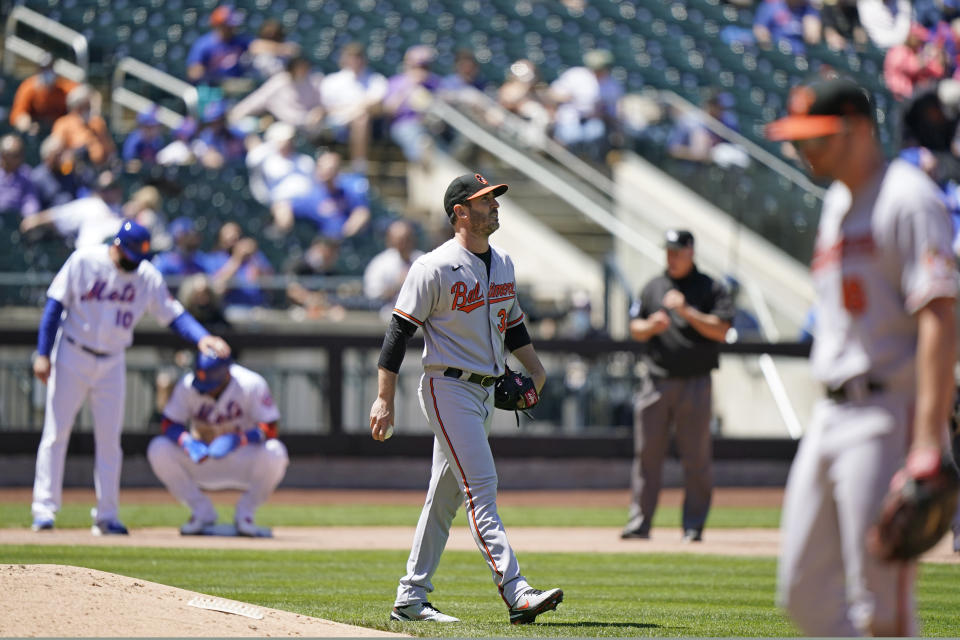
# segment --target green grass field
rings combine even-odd
[[[88,567],[218,596],[347,623],[426,636],[677,637],[769,637],[797,635],[797,631],[774,605],[775,559],[672,554],[521,553],[522,571],[540,588],[563,586],[566,598],[557,611],[545,614],[536,625],[510,626],[485,564],[475,552],[446,552],[436,577],[432,600],[439,608],[464,620],[461,624],[443,625],[388,623],[387,618],[407,551],[247,551],[0,545],[0,563],[52,563]],[[413,525],[419,508],[392,506],[267,506],[258,513],[261,525]],[[956,589],[957,565],[922,565],[918,591],[923,634],[932,637],[960,636],[960,589]],[[621,526],[624,509],[558,509],[516,508],[502,510],[508,526],[564,525]],[[185,519],[186,511],[177,506],[123,504],[120,515],[129,526],[177,526]],[[775,526],[779,515],[775,509],[719,509],[713,509],[709,526]],[[89,505],[69,504],[58,519],[58,526],[89,526]],[[0,520],[8,526],[25,526],[30,520],[24,504],[0,504]],[[672,526],[680,521],[676,508],[658,511],[657,526]]]
[[[419,517],[420,506],[406,505],[335,505],[311,506],[267,503],[257,511],[258,524],[269,526],[413,526]],[[497,509],[507,526],[623,526],[627,516],[627,508],[537,507],[502,506]],[[179,526],[189,517],[189,512],[182,506],[171,504],[141,505],[122,503],[119,514],[122,521],[130,527]],[[712,528],[779,527],[780,510],[772,508],[713,508],[706,526]],[[89,527],[91,523],[90,512],[93,502],[87,503],[66,503],[57,517],[57,526],[61,528]],[[29,506],[21,503],[0,503],[0,527],[28,527],[31,521]],[[655,514],[654,526],[680,527],[680,509],[676,507],[660,507]],[[232,519],[232,506],[217,504],[221,521]],[[454,523],[465,526],[466,520],[462,509]]]

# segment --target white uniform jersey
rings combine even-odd
[[[217,399],[199,392],[192,387],[194,373],[183,376],[174,389],[164,411],[164,416],[171,421],[190,427],[193,436],[207,442],[219,435],[239,431],[246,431],[261,423],[270,423],[279,420],[279,412],[275,404],[266,381],[261,375],[234,362],[229,368],[231,380]]]
[[[915,313],[935,298],[956,296],[957,276],[951,249],[952,226],[934,183],[918,169],[902,160],[894,160],[853,203],[848,188],[836,181],[825,196],[812,265],[812,275],[817,294],[815,337],[811,358],[814,377],[834,388],[861,374],[894,390],[909,390],[914,386],[916,339],[917,331]]]
[[[135,272],[126,272],[116,266],[109,256],[109,245],[99,245],[76,250],[66,261],[47,290],[47,296],[62,303],[66,311],[62,327],[63,334],[93,350],[109,353],[121,351],[131,344],[133,329],[145,312],[150,312],[162,325],[168,325],[184,312],[184,308],[170,293],[160,273],[153,264],[146,260],[142,260]]]
[[[453,367],[479,374],[499,376],[505,372],[504,337],[507,329],[523,321],[524,315],[517,301],[514,268],[510,258],[491,245],[491,265],[489,279],[483,260],[463,247],[455,238],[415,260],[399,293],[394,313],[422,328],[425,342],[423,360],[424,367]]]

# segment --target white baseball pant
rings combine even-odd
[[[783,510],[781,553],[778,575],[778,600],[806,636],[914,635],[916,628],[914,593],[915,563],[883,563],[866,550],[867,533],[878,516],[892,476],[902,466],[907,450],[913,403],[913,395],[886,393],[861,402],[837,403],[824,399],[815,406],[810,426],[801,443],[788,478]]]
[[[61,336],[57,340],[52,353],[52,370],[48,380],[43,430],[37,457],[32,509],[33,519],[53,519],[61,506],[65,460],[70,434],[77,415],[85,400],[89,399],[94,425],[95,458],[94,463],[94,482],[97,504],[91,513],[95,521],[109,521],[117,518],[122,456],[120,441],[125,397],[125,360],[123,350],[102,358],[88,353]]]
[[[209,458],[198,464],[193,462],[182,448],[165,436],[157,436],[151,440],[147,450],[147,458],[155,474],[177,500],[189,508],[192,515],[204,521],[215,521],[217,514],[212,503],[202,490],[214,491],[229,489],[236,489],[244,491],[236,506],[236,519],[253,519],[257,508],[267,501],[283,478],[288,464],[288,455],[285,446],[279,440],[271,439],[261,444],[252,444],[239,447],[220,459]]]
[[[395,605],[402,606],[427,600],[427,594],[434,589],[431,579],[437,568],[448,537],[452,521],[461,503],[466,507],[470,532],[489,567],[502,598],[509,608],[529,585],[520,573],[518,561],[509,543],[496,506],[498,479],[493,457],[487,438],[493,417],[493,388],[428,372],[421,379],[419,390],[421,407],[435,436],[431,474],[425,502],[416,530],[405,576],[400,580]]]

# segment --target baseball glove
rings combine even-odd
[[[516,411],[531,408],[538,403],[539,397],[532,378],[522,375],[507,368],[505,373],[497,379],[494,386],[495,406],[500,409]]]
[[[905,467],[896,473],[891,481],[890,490],[884,501],[879,519],[869,533],[869,547],[874,554],[886,561],[901,561],[915,558],[934,546],[948,530],[957,507],[959,481],[956,468],[949,458],[941,458],[936,450],[916,450],[909,455]]]

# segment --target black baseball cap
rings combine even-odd
[[[454,217],[453,207],[457,204],[462,204],[468,200],[477,198],[492,192],[495,197],[499,196],[507,191],[508,185],[504,184],[492,185],[479,173],[462,175],[452,181],[446,190],[444,197],[444,209],[451,221]]]
[[[818,78],[795,87],[791,90],[788,100],[788,115],[768,124],[766,128],[766,137],[772,141],[801,140],[831,135],[840,132],[843,127],[843,118],[849,116],[862,116],[873,120],[875,114],[871,99],[867,91],[851,79],[837,76],[826,78]]]
[[[682,230],[670,229],[665,234],[665,247],[671,249],[677,249],[691,247],[694,245],[694,238],[691,232],[686,230]]]

